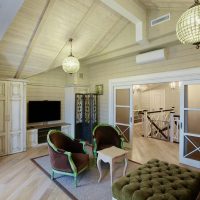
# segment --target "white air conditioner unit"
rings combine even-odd
[[[166,58],[166,49],[159,49],[161,50],[156,50],[141,54],[137,55],[136,56],[136,63],[139,64],[144,64],[158,61],[165,60]]]

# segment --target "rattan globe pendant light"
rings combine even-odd
[[[195,2],[187,11],[182,14],[177,23],[176,27],[176,31],[178,39],[184,44],[191,44],[196,45],[196,48],[199,49],[200,47],[200,4],[199,0],[195,0],[194,2]]]
[[[78,72],[78,71],[80,68],[80,64],[78,59],[77,58],[73,56],[72,51],[72,43],[73,39],[71,37],[69,40],[71,47],[70,55],[66,58],[63,60],[62,67],[65,72],[71,74]]]

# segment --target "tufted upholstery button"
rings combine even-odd
[[[174,165],[170,165],[160,161],[154,159],[150,161],[146,164],[142,165],[139,170],[134,171],[128,175],[131,178],[123,177],[121,178],[113,184],[112,189],[113,197],[119,200],[127,200],[131,199],[138,200],[180,200],[185,199],[183,200],[196,199],[194,198],[197,194],[199,189],[200,179],[200,174]]]

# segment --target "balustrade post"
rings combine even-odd
[[[174,120],[174,116],[175,112],[170,112],[170,142],[173,143],[174,139],[174,124],[175,124]]]
[[[148,137],[148,120],[147,115],[148,113],[147,112],[149,111],[145,110],[142,112],[144,113],[143,118],[144,116],[143,121],[143,127],[144,133],[144,137]]]

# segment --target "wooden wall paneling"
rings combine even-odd
[[[8,142],[7,134],[8,124],[7,120],[8,120],[7,106],[7,86],[5,81],[0,81],[0,156],[8,154],[7,153],[7,140]]]
[[[167,60],[159,62],[145,64],[143,65],[137,65],[135,62],[135,56],[131,55],[126,57],[122,57],[108,62],[102,62],[98,64],[88,65],[88,76],[90,83],[91,91],[94,91],[95,85],[100,84],[104,84],[104,95],[99,95],[99,101],[100,107],[99,111],[100,117],[99,115],[100,122],[108,122],[109,111],[108,110],[108,81],[111,79],[123,77],[133,76],[137,75],[154,73],[184,69],[196,67],[199,67],[200,59],[200,52],[196,50],[193,46],[187,45],[182,45],[178,44],[180,45],[175,45],[167,48],[168,52],[168,56]],[[105,53],[105,57],[107,56]]]
[[[55,121],[52,123],[59,123],[64,121],[64,105],[65,107],[64,98],[64,87],[54,86],[49,86],[42,84],[44,85],[32,85],[28,84],[27,89],[27,102],[30,101],[35,101],[50,100],[55,101],[53,100],[61,101],[61,120],[55,122]]]

